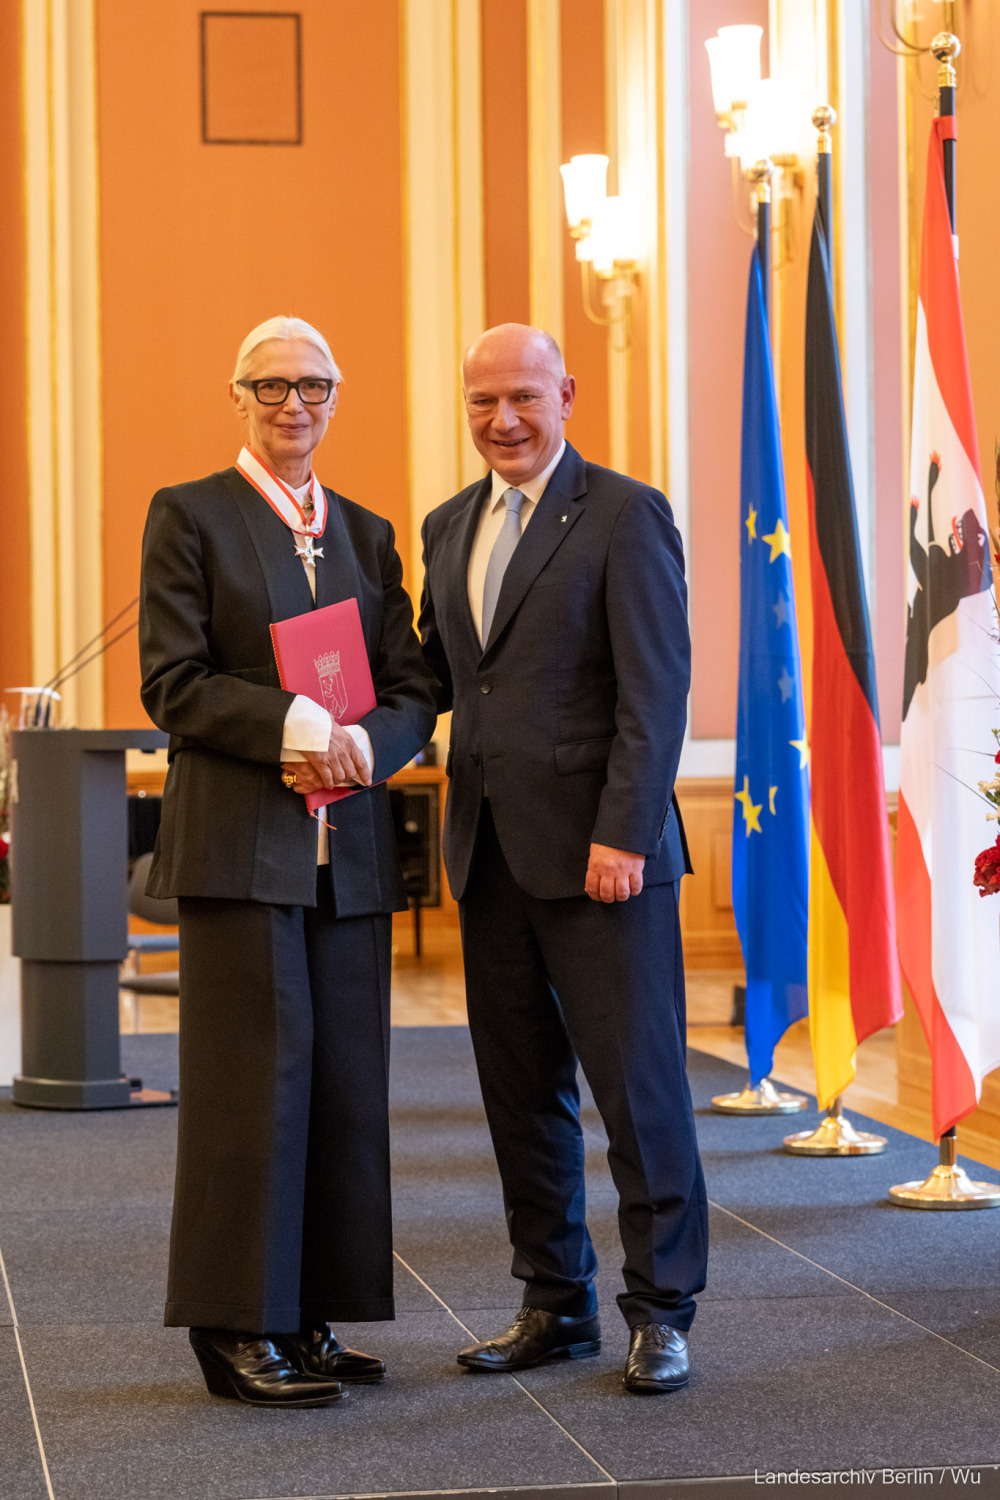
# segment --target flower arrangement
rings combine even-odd
[[[12,752],[10,726],[10,717],[5,707],[0,706],[0,904],[10,903],[9,853],[10,849],[10,815],[12,788]]]
[[[1000,894],[1000,831],[994,844],[976,856],[973,883],[980,891],[980,895]],[[1000,747],[994,758],[997,768],[992,777],[978,783],[980,792],[992,805],[993,810],[986,814],[987,821],[1000,821]],[[994,736],[1000,746],[1000,731],[994,729]]]
[[[978,854],[975,861],[973,883],[979,890],[981,897],[992,894],[1000,894],[1000,831],[994,843]],[[1000,821],[1000,747],[993,756],[996,769],[991,777],[978,783],[979,791],[993,809],[986,814],[986,821]],[[1000,527],[990,527],[993,556],[996,565],[1000,568]],[[1000,505],[1000,440],[995,445],[995,492]],[[999,747],[1000,743],[1000,730],[994,729],[993,733]],[[994,603],[996,603],[996,593],[994,588]]]

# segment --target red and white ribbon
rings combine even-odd
[[[309,522],[296,496],[267,466],[260,457],[245,446],[241,449],[235,466],[243,476],[262,496],[276,513],[295,534],[322,537],[327,517],[327,497],[314,472],[310,472],[310,492],[313,504],[313,520]]]

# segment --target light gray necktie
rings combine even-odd
[[[520,509],[525,497],[521,491],[515,488],[508,488],[503,496],[506,512],[502,526],[489,558],[484,581],[481,636],[484,648],[488,640],[504,575],[521,536],[521,524]]]

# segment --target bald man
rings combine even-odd
[[[680,876],[691,867],[673,789],[685,727],[690,662],[682,547],[666,498],[650,487],[584,461],[563,438],[576,390],[555,341],[538,329],[510,323],[485,332],[465,355],[463,381],[469,429],[491,472],[428,515],[423,532],[426,575],[420,624],[426,659],[439,682],[438,711],[453,710],[444,850],[448,878],[460,908],[471,1036],[505,1197],[515,1276],[524,1282],[523,1306],[508,1330],[457,1355],[473,1371],[508,1372],[600,1351],[600,1330],[594,1281],[597,1263],[585,1219],[584,1150],[576,1072],[580,1061],[607,1129],[625,1261],[620,1307],[631,1332],[624,1384],[634,1392],[674,1391],[688,1380],[687,1336],[706,1274],[706,1200],[685,1069],[685,1004],[678,904]]]

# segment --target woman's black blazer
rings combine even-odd
[[[313,608],[309,585],[290,530],[234,467],[197,481],[161,489],[151,501],[143,542],[140,615],[141,699],[152,721],[171,736],[161,827],[148,887],[153,896],[213,897],[307,906],[316,902],[316,825],[300,796],[282,785],[280,766],[283,723],[294,695],[280,687],[268,625]],[[357,597],[378,703],[361,722],[373,744],[376,781],[387,779],[423,747],[434,729],[435,713],[390,522],[328,490],[328,518],[316,567],[316,608]],[[394,911],[406,906],[386,787],[380,785],[331,806],[330,874],[338,917]]]

